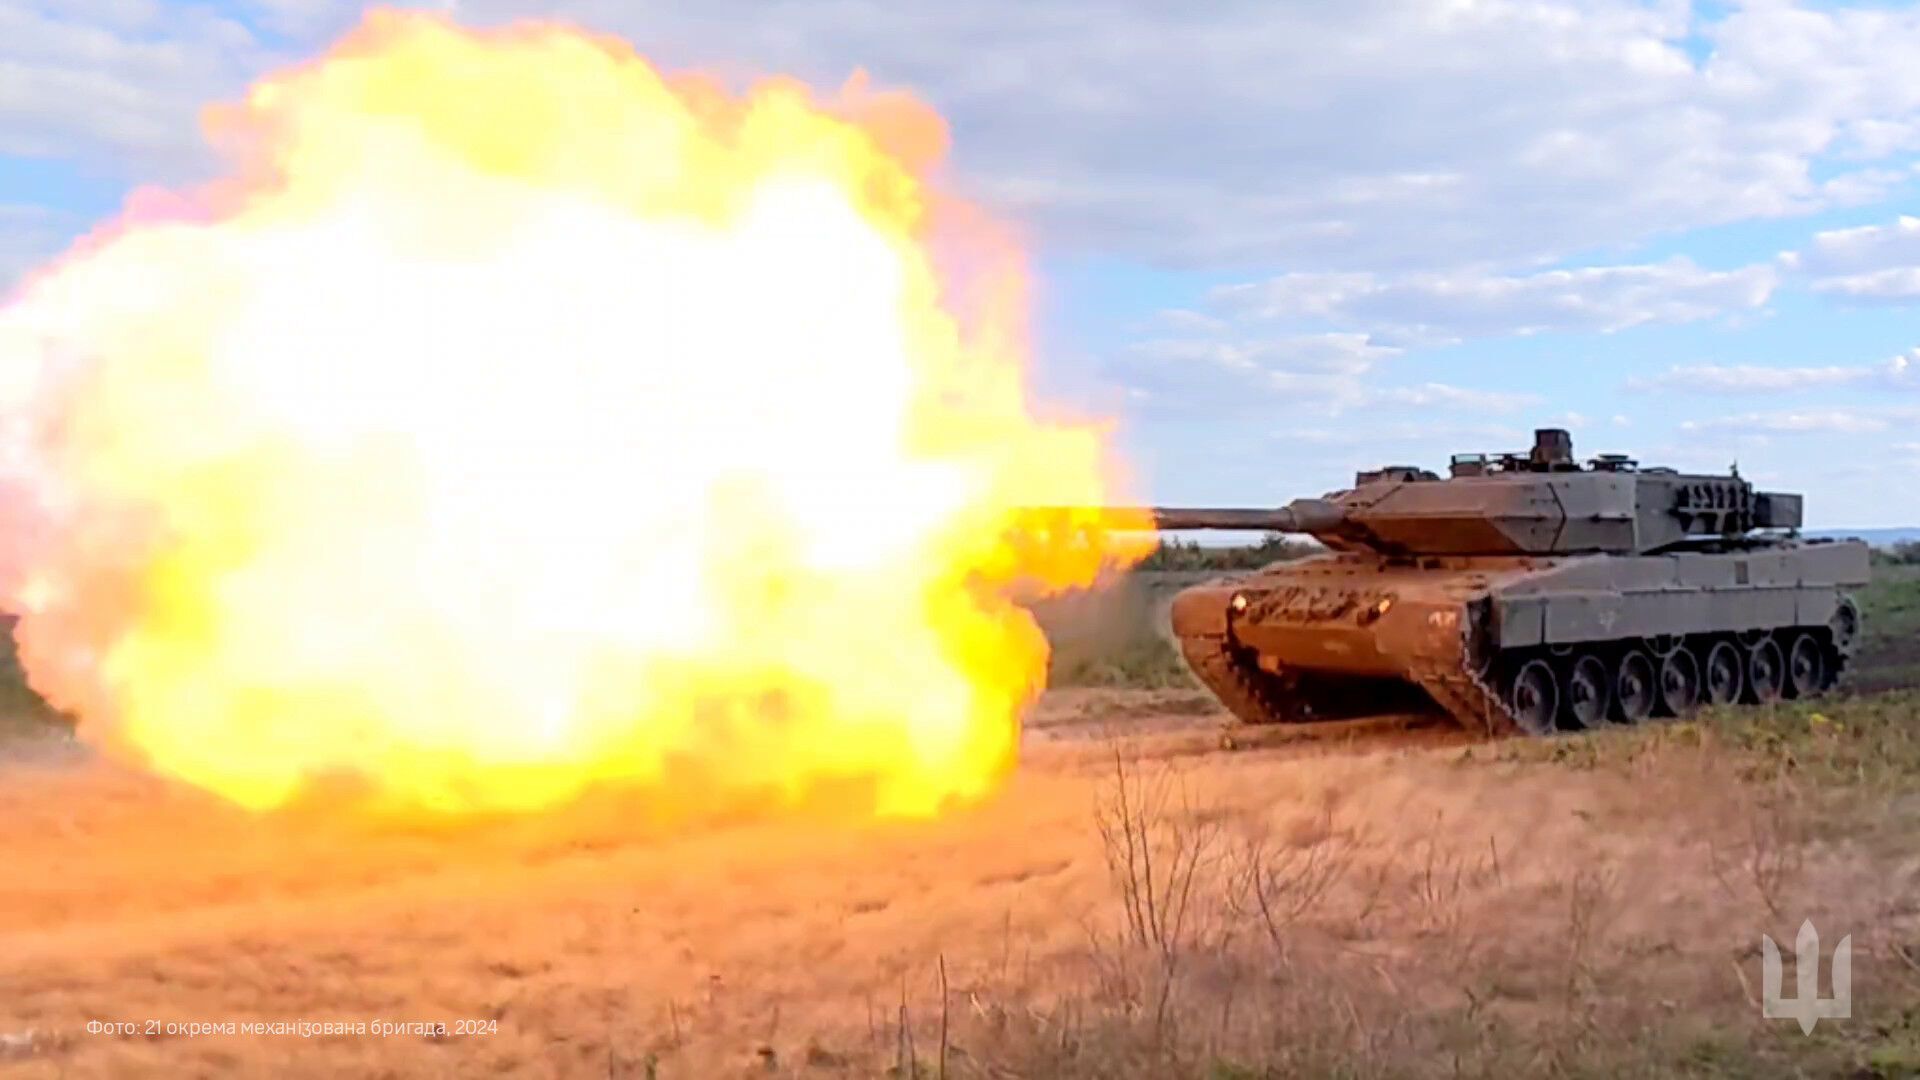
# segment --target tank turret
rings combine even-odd
[[[1861,612],[1846,591],[1868,581],[1868,550],[1861,542],[1801,541],[1802,501],[1799,495],[1759,491],[1737,474],[1685,474],[1613,454],[1577,461],[1568,431],[1546,427],[1525,453],[1456,454],[1445,478],[1409,465],[1360,472],[1353,487],[1273,509],[1142,507],[1161,530],[1224,529],[1310,534],[1329,551],[1188,589],[1172,605],[1172,629],[1195,675],[1245,723],[1298,723],[1389,709],[1432,709],[1475,731],[1541,733],[1684,713],[1698,706],[1821,694],[1838,680],[1859,638]]]
[[[1601,553],[1642,554],[1689,548],[1705,549],[1740,541],[1756,531],[1797,529],[1801,526],[1802,504],[1798,495],[1759,491],[1738,475],[1685,474],[1666,468],[1642,468],[1624,455],[1603,455],[1583,465],[1573,458],[1571,436],[1563,429],[1540,429],[1530,453],[1455,454],[1447,477],[1400,465],[1359,474],[1352,488],[1270,509],[1142,507],[1161,530],[1249,530],[1309,534],[1336,550],[1365,550],[1392,556],[1469,556]]]

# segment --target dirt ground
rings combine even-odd
[[[1023,766],[992,800],[933,821],[874,824],[819,814],[767,820],[669,822],[641,801],[610,796],[546,818],[426,826],[366,821],[318,805],[258,818],[54,743],[16,743],[0,785],[0,1070],[25,1076],[243,1075],[614,1076],[845,1075],[1237,1075],[1221,1061],[1256,1061],[1294,1073],[1510,1075],[1576,1071],[1569,1063],[1689,1061],[1752,1075],[1806,1036],[1758,1013],[1760,934],[1788,942],[1806,917],[1831,941],[1851,932],[1862,1015],[1920,987],[1920,857],[1909,834],[1804,830],[1787,802],[1679,738],[1619,756],[1513,755],[1448,739],[1348,739],[1219,751],[1217,711],[1196,691],[1054,691],[1030,719]]]

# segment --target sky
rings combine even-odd
[[[1225,0],[1189,5],[1146,0],[461,0],[433,5],[474,26],[553,17],[624,37],[663,69],[709,71],[737,83],[780,72],[831,89],[860,69],[879,85],[911,89],[948,118],[953,147],[942,182],[1016,222],[1036,260],[1038,391],[1065,410],[1116,416],[1121,445],[1147,496],[1164,503],[1270,505],[1348,485],[1355,470],[1396,462],[1441,468],[1450,452],[1524,449],[1535,426],[1569,427],[1581,456],[1613,451],[1688,470],[1739,471],[1766,487],[1805,492],[1810,527],[1920,526],[1920,5],[1652,0]],[[204,104],[235,99],[254,76],[317,52],[360,17],[359,5],[308,0],[0,0],[0,292],[116,207],[134,184],[189,184],[214,168],[197,120]]]

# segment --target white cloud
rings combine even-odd
[[[1682,422],[1681,430],[1691,432],[1726,432],[1740,434],[1805,434],[1814,433],[1867,434],[1881,432],[1920,420],[1920,409],[1860,407],[1746,413],[1716,418]]]
[[[1772,293],[1778,274],[1770,265],[1754,265],[1730,271],[1706,271],[1683,257],[1656,264],[1588,267],[1509,276],[1474,269],[1389,276],[1369,273],[1291,273],[1263,282],[1218,289],[1215,298],[1220,305],[1259,318],[1319,321],[1344,328],[1363,329],[1393,341],[1452,342],[1468,338],[1583,331],[1609,333],[1645,324],[1694,322],[1762,307]]]
[[[1332,333],[1278,337],[1251,342],[1205,337],[1163,338],[1139,342],[1126,349],[1108,365],[1109,373],[1132,389],[1134,399],[1162,412],[1200,411],[1210,413],[1272,409],[1277,402],[1335,412],[1364,403],[1371,397],[1365,379],[1379,363],[1400,353],[1359,334]]]
[[[953,118],[961,162],[977,188],[1046,225],[1054,242],[1210,264],[1266,260],[1348,267],[1526,260],[1624,244],[1659,231],[1804,211],[1840,200],[1876,199],[1905,176],[1881,163],[1918,145],[1920,13],[1749,5],[1718,18],[1697,17],[1686,3],[1630,0],[1486,0],[1468,5],[1392,0],[1356,4],[1004,2],[926,6],[866,0],[781,8],[778,20],[741,0],[692,7],[625,0],[575,0],[556,9],[625,33],[671,62],[750,64],[832,80],[861,63],[883,80],[919,87]],[[497,16],[529,10],[517,0],[467,0],[462,11]],[[1705,62],[1688,55],[1696,42],[1710,51]]]
[[[1134,403],[1161,415],[1259,416],[1284,415],[1293,420],[1308,416],[1332,416],[1356,409],[1389,406],[1469,414],[1510,413],[1538,405],[1542,399],[1531,393],[1465,387],[1434,381],[1392,386],[1382,379],[1381,365],[1402,353],[1363,334],[1329,333],[1279,336],[1259,341],[1220,336],[1165,337],[1133,344],[1107,365],[1109,375],[1131,388]]]
[[[1791,393],[1831,388],[1920,390],[1920,347],[1880,364],[1789,367],[1761,365],[1689,365],[1672,367],[1658,375],[1628,379],[1626,389],[1634,391],[1669,391],[1718,395],[1741,394]]]
[[[1863,301],[1900,302],[1920,299],[1920,217],[1902,215],[1890,224],[1818,232],[1805,250],[1784,255],[1783,264],[1808,275],[1815,290]]]
[[[1383,464],[1392,459],[1396,463],[1425,463],[1431,468],[1442,464],[1451,452],[1513,452],[1531,444],[1531,430],[1515,425],[1374,419],[1367,424],[1337,428],[1291,425],[1276,430],[1271,437],[1275,442],[1352,451],[1351,461]]]
[[[1873,272],[1826,279],[1815,284],[1816,291],[1842,294],[1855,299],[1881,301],[1906,301],[1920,298],[1920,266],[1892,268]]]
[[[1388,387],[1375,390],[1370,394],[1371,400],[1428,408],[1442,408],[1476,412],[1513,412],[1539,405],[1543,400],[1536,394],[1466,388],[1434,382],[1412,386]]]
[[[1870,385],[1888,389],[1911,391],[1920,391],[1920,346],[1894,357],[1877,369],[1878,378]]]
[[[1479,389],[1435,381],[1393,385],[1380,378],[1379,363],[1412,346],[1548,332],[1611,332],[1650,323],[1695,321],[1761,307],[1771,292],[1778,271],[1768,264],[1727,271],[1707,271],[1682,258],[1657,264],[1597,267],[1506,276],[1479,269],[1387,275],[1367,273],[1300,273],[1212,290],[1201,310],[1163,310],[1152,320],[1158,335],[1127,348],[1109,367],[1109,373],[1136,390],[1135,399],[1167,411],[1185,407],[1215,410],[1280,399],[1327,414],[1366,405],[1506,414],[1543,405],[1540,395],[1508,389]]]
[[[1715,394],[1789,392],[1821,387],[1857,385],[1874,377],[1874,369],[1862,366],[1774,367],[1755,365],[1694,365],[1674,367],[1659,375],[1628,380],[1627,387],[1632,390],[1670,390]]]
[[[1586,428],[1595,422],[1586,415],[1576,410],[1568,410],[1555,415],[1540,417],[1537,423],[1544,427],[1559,427],[1573,431]]]
[[[830,86],[863,66],[881,83],[915,88],[952,119],[961,184],[1037,225],[1051,250],[1086,249],[1127,257],[1219,265],[1263,263],[1338,269],[1522,264],[1626,245],[1658,233],[1880,198],[1913,180],[1899,162],[1920,143],[1920,12],[1758,2],[1715,15],[1678,0],[1482,0],[1473,4],[1388,0],[1352,4],[1015,2],[927,5],[865,0],[767,6],[746,0],[689,4],[664,0],[461,0],[459,16],[478,23],[556,15],[629,37],[665,65],[739,77],[785,71]],[[198,156],[194,111],[202,101],[230,98],[270,60],[258,37],[215,5],[124,0],[0,7],[0,152],[83,155],[135,175],[180,170]],[[312,0],[243,0],[238,8],[310,52],[349,9]]]
[[[248,76],[264,67],[270,55],[247,27],[206,4],[162,4],[155,0],[63,0],[59,3],[0,3],[0,154],[77,159],[139,179],[175,180],[200,168],[198,114],[203,104],[237,94]]]

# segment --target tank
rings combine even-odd
[[[1145,508],[1161,530],[1226,529],[1309,534],[1327,551],[1186,589],[1173,599],[1170,627],[1191,670],[1238,719],[1251,724],[1294,724],[1408,710],[1438,710],[1463,727],[1490,735],[1539,734],[1683,714],[1703,704],[1757,703],[1822,694],[1838,683],[1859,640],[1862,614],[1847,590],[1868,582],[1870,554],[1864,542],[1801,539],[1802,497],[1757,490],[1734,469],[1725,475],[1687,474],[1610,454],[1579,463],[1566,430],[1541,429],[1529,453],[1454,454],[1446,477],[1411,465],[1361,472],[1352,488],[1270,509]]]

